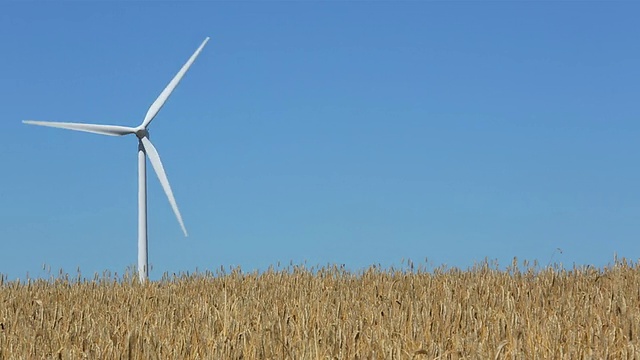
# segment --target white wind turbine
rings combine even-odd
[[[135,134],[139,139],[138,150],[138,267],[139,278],[142,283],[148,279],[148,263],[147,212],[146,189],[146,156],[148,156],[152,166],[155,171],[166,194],[179,223],[186,238],[187,232],[157,150],[149,139],[148,126],[157,114],[208,41],[210,37],[207,37],[162,92],[149,108],[143,121],[138,127],[134,127],[60,122],[47,122],[26,120],[22,123],[28,124],[60,128],[93,133],[112,136],[119,136],[131,134]]]

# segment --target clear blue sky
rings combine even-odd
[[[138,125],[155,98],[206,36],[212,38],[150,128],[151,137],[160,153],[190,236],[185,239],[155,175],[149,174],[149,256],[154,280],[166,272],[182,272],[240,265],[246,271],[291,262],[311,265],[342,264],[353,270],[375,264],[400,266],[402,259],[467,268],[487,257],[505,265],[514,258],[602,266],[613,261],[614,254],[636,260],[640,251],[640,48],[637,2],[201,2],[169,2],[5,2],[0,5],[0,161],[2,168],[0,199],[0,272],[12,277],[43,276],[42,264],[74,274],[78,268],[87,276],[106,270],[119,273],[136,262],[137,190],[136,138],[131,136],[119,138],[23,125],[23,119]]]

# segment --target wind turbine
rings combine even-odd
[[[148,248],[147,225],[146,174],[146,157],[148,156],[152,166],[160,181],[185,236],[188,235],[160,158],[156,149],[149,139],[148,127],[164,104],[209,40],[208,36],[179,71],[149,108],[142,123],[136,127],[60,122],[50,122],[26,120],[22,122],[27,124],[60,128],[112,136],[120,136],[134,134],[138,137],[138,260],[138,272],[140,281],[145,282],[148,278]]]

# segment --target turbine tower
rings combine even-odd
[[[22,122],[27,124],[60,128],[112,136],[120,136],[134,134],[138,137],[138,260],[138,274],[141,282],[145,282],[148,278],[148,246],[147,227],[146,172],[146,158],[147,155],[168,199],[185,236],[188,235],[160,158],[156,149],[149,139],[148,128],[150,124],[209,40],[208,36],[179,71],[149,108],[144,119],[140,125],[136,127],[60,122],[50,122],[26,120]]]

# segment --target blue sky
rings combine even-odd
[[[248,271],[282,263],[343,264],[354,271],[375,264],[399,266],[404,258],[420,264],[468,267],[488,257],[506,265],[513,258],[604,266],[618,256],[636,260],[640,249],[640,109],[640,45],[636,2],[145,2],[4,2],[0,7],[0,127],[1,190],[0,195],[0,272],[11,278],[46,275],[41,265],[89,276],[106,270],[119,273],[136,262],[137,190],[136,138],[115,138],[21,124],[24,119],[138,126],[149,106],[205,37],[212,38],[149,129],[161,156],[190,236],[185,239],[155,176],[149,173],[149,254],[152,280],[169,273],[239,266]]]

